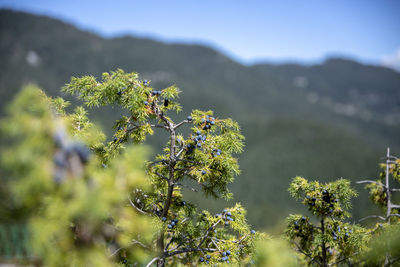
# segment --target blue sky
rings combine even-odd
[[[0,0],[0,7],[8,7],[40,14],[45,14],[71,22],[85,29],[93,30],[107,37],[128,33],[144,37],[149,37],[168,42],[202,43],[216,47],[240,61],[247,63],[258,61],[272,61],[277,62],[289,60],[312,62],[320,60],[330,55],[343,55],[370,63],[400,66],[400,1],[396,0],[307,0],[297,1],[279,0],[275,1],[261,0],[242,1],[238,0],[204,0],[200,1],[180,0],[175,1],[147,0],[138,1],[132,0],[113,1],[71,0],[66,1],[56,0]]]

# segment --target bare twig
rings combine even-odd
[[[172,252],[166,255],[166,257],[170,257],[178,254],[190,252],[201,251],[213,252],[217,250],[216,249],[206,248],[184,248],[184,249]]]
[[[371,180],[361,180],[363,181],[358,181],[355,183],[359,184],[368,183],[372,183],[376,184],[385,188],[386,186],[383,184],[379,182]]]
[[[137,240],[133,239],[131,243],[129,244],[133,245],[138,244],[147,249],[151,249],[148,246]],[[112,257],[114,256],[122,249],[124,248],[121,247],[117,249],[108,257]]]
[[[132,207],[134,207],[136,210],[145,215],[150,215],[148,213],[142,210],[134,204],[130,198],[128,198],[129,201]]]
[[[110,258],[117,254],[122,248],[123,247],[121,247],[117,249],[109,256]]]
[[[184,147],[182,147],[176,155],[177,161],[179,157],[184,150]]]
[[[131,243],[133,245],[137,244],[147,249],[150,249],[150,247],[141,242],[137,240],[133,239]]]
[[[160,128],[168,129],[168,127],[164,125],[158,125],[150,124],[151,127],[155,127]]]
[[[152,259],[146,266],[146,267],[150,267],[151,265],[152,264],[156,261],[160,259],[159,257],[156,257]]]
[[[359,220],[359,222],[363,221],[370,218],[378,218],[384,221],[386,219],[382,216],[376,215],[370,215],[368,216],[367,216]]]
[[[185,120],[175,125],[174,130],[175,130],[181,126],[186,123],[190,123],[189,122],[188,120]]]
[[[220,249],[213,239],[211,238],[212,243],[213,243],[218,250],[219,252],[220,250]]]

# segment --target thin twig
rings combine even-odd
[[[168,163],[168,161],[166,160],[159,160],[157,161],[152,162],[149,164],[149,168],[150,167],[158,163]]]
[[[386,186],[383,184],[379,182],[371,180],[361,180],[363,181],[359,181],[355,182],[358,184],[367,183],[372,183],[376,184],[385,188]]]
[[[213,243],[218,250],[219,252],[220,250],[220,249],[213,239],[211,238],[212,243]]]
[[[137,244],[138,244],[147,249],[148,249],[150,248],[146,245],[137,240],[133,239],[131,243],[132,245]],[[117,249],[109,256],[112,257],[122,249],[124,248],[121,247]]]
[[[168,127],[164,125],[158,125],[150,124],[151,127],[155,127],[160,128],[168,129]]]
[[[165,246],[164,253],[167,252],[168,252],[168,248],[174,239],[172,235],[171,238],[167,245]],[[179,245],[178,246],[179,248]]]
[[[185,162],[196,164],[200,164],[200,162],[188,160],[186,159],[176,159],[176,161],[180,161]]]
[[[172,252],[166,255],[166,257],[170,257],[178,254],[190,252],[199,251],[203,251],[212,252],[216,251],[216,249],[204,248],[186,248],[181,250],[173,252]]]
[[[178,244],[175,248],[173,248],[170,250],[169,251],[171,252],[176,250],[182,246],[182,243]],[[164,251],[165,252],[167,252],[167,250],[169,243]]]
[[[178,153],[176,155],[177,161],[179,157],[184,150],[184,147],[182,147]]]
[[[248,235],[245,235],[240,239],[232,242],[235,243],[240,244]]]
[[[218,221],[208,228],[206,232],[201,240],[198,245],[197,248],[201,248],[200,247],[207,237],[210,231],[212,230],[221,222],[222,218],[221,217]]]
[[[169,179],[165,176],[157,172],[155,172],[156,175],[166,180],[167,181],[169,181]]]
[[[159,259],[161,258],[158,257],[156,257],[152,259],[146,266],[146,267],[150,267],[152,263],[153,263]]]
[[[184,124],[190,122],[187,120],[185,120],[175,125],[174,130],[176,130],[176,129]]]
[[[368,216],[367,216],[359,220],[358,222],[360,222],[370,218],[378,218],[384,221],[386,219],[382,216],[376,215],[370,215]]]
[[[136,210],[145,215],[148,215],[148,213],[142,210],[134,204],[130,198],[128,198],[129,202],[130,202],[131,206],[133,206]]]
[[[347,260],[350,258],[344,258],[342,259],[330,264],[328,264],[328,266],[332,266],[337,265],[337,264]],[[354,256],[358,254],[359,253],[356,253],[351,256]]]
[[[122,247],[121,247],[117,249],[109,256],[112,257],[122,249]]]
[[[137,244],[138,244],[143,247],[147,249],[150,249],[150,247],[137,240],[133,239],[131,243],[132,245]]]
[[[297,251],[301,253],[310,258],[311,261],[314,262],[320,266],[322,266],[322,264],[316,260],[309,254],[303,251],[300,247],[296,242],[292,242],[296,245],[297,249]]]

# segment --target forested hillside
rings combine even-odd
[[[287,189],[292,178],[297,175],[327,181],[342,177],[355,181],[364,178],[375,178],[378,174],[377,163],[384,154],[387,145],[394,151],[400,151],[400,74],[387,68],[365,65],[346,59],[329,59],[320,65],[307,66],[292,64],[277,65],[273,64],[241,65],[220,52],[208,47],[197,45],[168,44],[152,40],[125,36],[108,39],[79,29],[69,24],[51,18],[7,10],[0,10],[0,114],[4,113],[4,108],[24,83],[35,83],[45,90],[48,95],[61,95],[60,89],[72,76],[93,75],[99,77],[103,71],[120,68],[128,72],[137,71],[155,87],[163,88],[174,83],[183,90],[180,101],[184,109],[177,117],[185,118],[190,111],[185,108],[195,106],[201,109],[213,109],[217,117],[231,117],[240,123],[245,138],[245,152],[239,157],[242,173],[232,186],[236,201],[242,202],[248,209],[250,222],[260,227],[271,226],[282,220],[289,212],[300,208],[289,196]],[[102,109],[92,117],[102,124],[106,133],[112,134],[111,126],[106,123],[116,117],[118,110]],[[365,197],[359,197],[353,214],[358,217],[368,213],[363,207],[370,206]],[[150,139],[153,144],[165,143],[163,136],[156,136]],[[201,203],[199,196],[192,193],[191,197]],[[214,208],[223,206],[216,204]],[[361,187],[355,187],[361,192]]]

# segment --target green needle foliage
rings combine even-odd
[[[350,224],[342,221],[351,215],[347,212],[351,205],[350,200],[356,196],[356,192],[350,187],[350,182],[344,179],[340,179],[330,183],[323,184],[316,181],[310,182],[301,177],[295,177],[290,186],[289,191],[292,196],[303,203],[308,209],[317,219],[315,224],[313,219],[303,215],[290,215],[287,219],[287,228],[284,232],[298,253],[299,251],[299,262],[304,261],[304,265],[317,266],[329,266],[337,264],[350,264],[354,263],[354,256],[364,249],[364,245],[368,237],[365,233],[364,229],[356,225]]]
[[[251,230],[245,220],[246,210],[239,204],[215,215],[205,211],[198,213],[193,205],[185,201],[181,189],[190,181],[198,185],[206,196],[229,199],[231,195],[227,187],[239,173],[239,167],[235,155],[243,151],[243,138],[238,125],[234,120],[215,117],[212,111],[193,110],[187,118],[177,123],[168,116],[169,111],[180,111],[181,107],[177,101],[179,90],[175,85],[159,91],[151,87],[149,82],[140,80],[137,73],[126,73],[120,69],[109,73],[104,73],[100,81],[91,76],[72,78],[70,83],[63,89],[68,93],[77,95],[87,107],[116,106],[126,111],[126,115],[117,120],[114,125],[115,133],[112,140],[102,146],[98,145],[93,148],[101,159],[103,164],[108,165],[111,160],[119,158],[125,144],[143,142],[148,134],[153,134],[155,129],[165,131],[169,137],[163,152],[156,156],[154,160],[147,162],[147,176],[151,190],[133,190],[130,195],[130,205],[141,214],[153,219],[157,228],[154,240],[143,245],[158,253],[150,262],[159,266],[183,264],[226,264],[233,265],[248,261],[255,241],[261,235]],[[178,131],[187,124],[192,132],[185,136]],[[128,253],[129,249],[121,249],[120,254]]]

